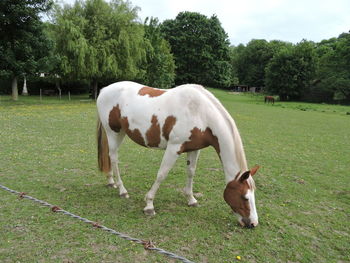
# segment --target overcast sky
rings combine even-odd
[[[141,8],[139,15],[142,20],[149,16],[157,17],[161,22],[167,19],[174,19],[179,12],[186,11],[198,12],[209,17],[215,14],[219,19],[228,35],[232,45],[237,45],[241,43],[246,44],[252,39],[281,40],[295,43],[299,42],[303,39],[311,40],[316,42],[333,37],[335,37],[344,32],[349,32],[350,28],[350,0],[129,0],[133,5]],[[74,3],[74,0],[62,0],[67,3]]]

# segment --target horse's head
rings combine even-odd
[[[227,203],[232,209],[234,213],[238,216],[238,220],[241,225],[246,227],[251,228],[255,227],[258,223],[258,217],[255,204],[255,200],[254,189],[255,191],[254,181],[252,177],[257,171],[260,166],[256,166],[249,171],[247,171],[242,174],[238,174],[234,180],[228,183],[224,192],[224,198]]]

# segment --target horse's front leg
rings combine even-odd
[[[189,206],[196,206],[199,204],[193,195],[193,178],[195,174],[196,167],[200,151],[198,149],[197,151],[189,152],[187,155],[187,168],[188,178],[186,186],[184,189],[184,192],[187,197]]]
[[[161,183],[166,177],[168,173],[175,163],[179,155],[178,155],[177,151],[179,150],[180,146],[176,145],[168,145],[165,151],[165,153],[162,160],[161,165],[158,171],[156,180],[152,186],[149,192],[145,195],[146,206],[144,209],[144,213],[151,216],[155,215],[155,212],[153,202],[156,193]]]

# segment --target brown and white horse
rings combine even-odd
[[[135,142],[145,147],[165,149],[165,153],[155,181],[145,198],[146,204],[143,212],[148,215],[155,215],[153,202],[156,193],[161,183],[166,177],[180,154],[187,152],[187,165],[188,179],[184,191],[188,199],[188,206],[197,206],[197,201],[193,194],[193,180],[200,149],[210,146],[214,147],[222,163],[225,175],[226,187],[224,191],[224,199],[237,215],[241,226],[254,227],[258,224],[258,216],[256,211],[254,190],[255,186],[252,176],[256,173],[259,167],[248,170],[246,159],[242,144],[241,138],[234,121],[219,101],[208,91],[200,85],[188,84],[167,90],[155,89],[134,82],[125,81],[112,84],[102,89],[97,101],[98,118],[98,157],[100,170],[108,174],[108,184],[119,188],[119,196],[129,198],[128,193],[122,182],[118,167],[118,150],[126,134]],[[116,176],[116,184],[112,176]]]

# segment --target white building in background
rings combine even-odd
[[[24,74],[24,81],[22,95],[26,96],[29,95],[28,93],[26,81],[26,77]]]

